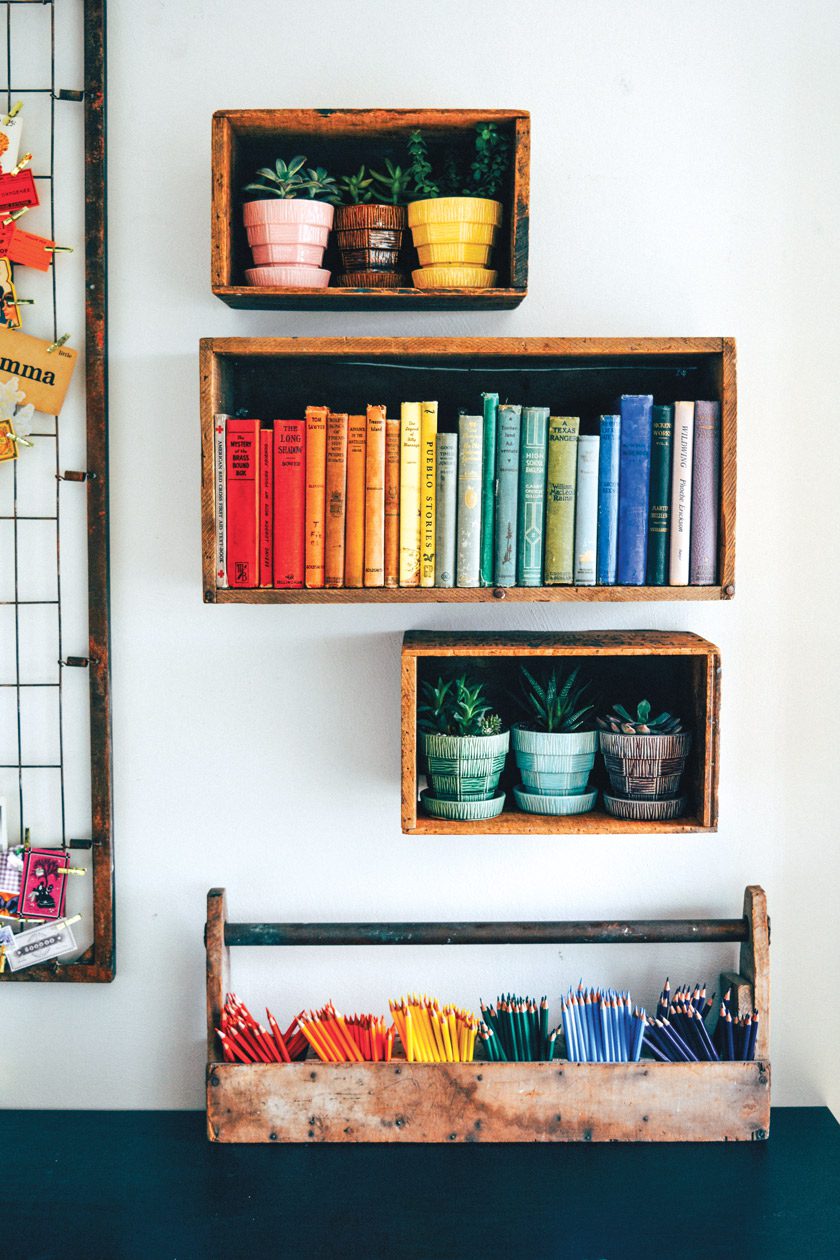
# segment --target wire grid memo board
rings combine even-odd
[[[21,449],[17,460],[0,463],[0,787],[10,848],[22,844],[28,829],[32,847],[64,849],[65,865],[85,869],[84,875],[68,876],[65,917],[82,915],[74,927],[77,953],[11,973],[6,967],[0,980],[110,981],[115,971],[114,945],[109,654],[105,218],[105,0],[0,0],[3,71],[0,110],[5,115],[20,101],[21,153],[30,152],[40,204],[27,212],[24,229],[74,249],[57,253],[47,273],[15,266],[14,281],[22,306],[22,331],[53,342],[65,334],[80,356],[60,417],[35,412],[28,437],[33,446]]]

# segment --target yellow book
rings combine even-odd
[[[349,416],[347,452],[347,481],[345,535],[345,566],[344,583],[346,587],[359,588],[363,586],[364,574],[365,483],[366,415]]]
[[[420,580],[420,438],[421,406],[420,402],[403,402],[401,407],[400,496],[400,550],[399,583],[401,587],[419,586]]]
[[[326,422],[329,409],[325,406],[307,406],[306,411],[305,507],[305,587],[310,588],[323,588],[325,580],[325,511],[326,489]]]
[[[400,535],[400,421],[396,419],[386,419],[385,451],[385,537],[384,560],[384,586],[391,588],[398,587]]]
[[[420,586],[433,587],[435,583],[435,496],[436,474],[436,441],[438,417],[438,402],[422,402],[421,407],[421,533]]]

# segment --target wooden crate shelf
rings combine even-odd
[[[718,649],[706,640],[687,632],[640,631],[488,634],[410,631],[404,636],[401,668],[402,831],[411,835],[571,834],[712,832],[717,829],[718,748],[721,664]],[[487,680],[504,691],[516,687],[516,675],[522,662],[537,662],[542,657],[584,666],[604,707],[623,697],[646,696],[658,708],[665,704],[688,721],[694,737],[684,777],[684,788],[688,796],[688,813],[673,821],[634,822],[615,818],[600,807],[584,815],[561,817],[525,813],[516,808],[510,788],[516,779],[512,752],[501,784],[507,791],[506,807],[498,818],[480,822],[452,822],[424,815],[419,799],[421,769],[417,733],[417,704],[421,680],[433,680],[456,659],[459,668]]]
[[[210,603],[382,603],[563,602],[667,600],[725,600],[734,596],[736,467],[736,364],[734,340],[723,338],[562,339],[558,338],[263,338],[202,339],[200,350],[202,462],[202,536],[204,600]],[[424,380],[433,383],[440,403],[441,427],[451,427],[459,408],[474,409],[480,391],[492,388],[526,403],[550,402],[553,411],[563,405],[567,413],[595,417],[621,392],[651,392],[663,400],[681,396],[720,398],[722,416],[721,502],[719,529],[718,586],[561,586],[463,589],[340,589],[334,590],[216,589],[213,558],[214,504],[212,428],[214,414],[243,408],[266,420],[303,414],[306,404],[326,400],[351,411],[373,401],[387,403],[390,414],[398,414],[399,403]]]
[[[517,306],[527,294],[529,191],[530,118],[526,110],[403,110],[397,109],[315,110],[220,110],[213,116],[212,141],[213,163],[211,269],[212,292],[232,307],[252,309],[347,310],[392,310],[505,309]],[[412,128],[422,128],[432,153],[444,146],[462,152],[472,145],[475,125],[484,121],[494,121],[511,143],[511,157],[506,187],[499,198],[504,206],[504,217],[494,257],[499,286],[489,289],[351,289],[335,287],[319,290],[248,286],[244,282],[245,269],[251,262],[241,218],[242,188],[261,165],[273,166],[276,158],[305,154],[312,165],[325,166],[335,177],[358,169],[362,164],[383,170],[386,157],[406,167],[406,142]],[[324,264],[335,272],[338,256],[331,243]]]
[[[417,1142],[746,1141],[767,1139],[770,1121],[769,1002],[769,926],[763,890],[753,885],[746,890],[742,918],[619,922],[300,924],[228,924],[224,889],[210,890],[205,933],[207,1029],[206,1107],[208,1139],[224,1143]],[[663,1063],[645,1059],[636,1063],[588,1064],[564,1061],[508,1063],[485,1062],[433,1064],[408,1062],[335,1064],[309,1059],[294,1064],[244,1064],[219,1061],[217,1034],[225,995],[230,989],[230,947],[269,946],[640,943],[649,942],[740,942],[739,971],[721,976],[721,991],[731,985],[735,1012],[762,1011],[755,1062]]]

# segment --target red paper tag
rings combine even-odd
[[[0,175],[0,211],[8,213],[25,206],[34,207],[40,205],[32,171],[26,168],[16,176],[8,175]]]
[[[13,225],[14,231],[6,251],[11,262],[32,267],[44,272],[48,270],[53,259],[53,254],[47,251],[47,247],[55,245],[52,240],[22,231]],[[0,244],[0,256],[2,256],[2,244]]]
[[[9,247],[16,230],[15,223],[4,224],[0,221],[0,258],[6,258],[9,253]]]

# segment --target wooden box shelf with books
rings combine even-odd
[[[734,595],[736,452],[735,342],[725,338],[558,339],[538,338],[227,338],[201,341],[202,527],[204,597],[207,602],[281,603],[716,600]],[[231,418],[246,452],[244,481],[229,467]],[[631,425],[646,425],[647,454],[638,462]],[[265,550],[257,566],[257,518],[266,526]],[[264,453],[273,462],[261,484],[255,468]],[[321,546],[320,566],[308,554],[311,538]],[[245,511],[247,537],[235,532]]]
[[[505,309],[517,306],[527,294],[530,115],[520,110],[264,109],[218,111],[213,118],[213,162],[211,275],[213,292],[230,306],[250,309],[375,310]]]
[[[224,889],[209,890],[205,931],[207,1040],[206,1109],[208,1140],[223,1143],[317,1143],[634,1142],[763,1141],[769,1137],[771,1069],[769,1059],[769,924],[764,890],[754,885],[746,889],[741,917],[728,919],[422,923],[229,923]],[[562,1048],[555,1058],[532,1061],[493,1061],[475,1056],[463,1061],[412,1061],[397,1040],[389,1061],[324,1061],[310,1050],[299,1061],[235,1061],[223,1056],[219,1034],[231,986],[231,947],[261,947],[633,944],[674,943],[739,946],[738,970],[722,972],[719,993],[729,992],[733,1014],[760,1012],[753,1058],[737,1061],[660,1061],[646,1056],[635,1061],[572,1061]]]
[[[485,633],[410,631],[404,635],[401,673],[402,831],[413,835],[568,834],[714,832],[718,821],[718,750],[721,667],[718,649],[703,638],[688,632],[626,631],[489,634]],[[525,766],[539,774],[541,762],[510,749],[495,763],[496,781],[468,799],[488,801],[488,809],[437,807],[436,813],[473,815],[463,818],[432,816],[436,768],[459,775],[458,768],[429,764],[417,720],[428,711],[429,687],[461,676],[482,687],[482,696],[507,730],[524,718],[517,699],[523,695],[524,668],[538,680],[556,669],[561,680],[577,667],[576,681],[587,685],[585,700],[593,704],[586,726],[615,706],[650,701],[653,714],[663,710],[680,717],[687,747],[682,764],[666,767],[677,774],[663,792],[676,803],[653,808],[624,801],[613,776],[616,764],[604,755],[602,736],[591,735],[593,753],[583,769],[583,783],[559,794],[588,806],[585,812],[529,812],[534,806],[549,811],[560,807],[551,797],[533,796]],[[504,806],[490,817],[490,805],[504,794]],[[470,758],[481,757],[473,738]],[[480,774],[475,764],[463,774]],[[644,796],[647,784],[634,782]]]

